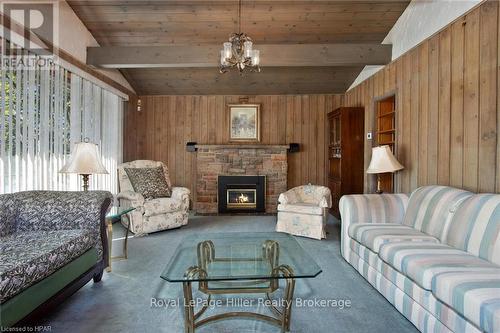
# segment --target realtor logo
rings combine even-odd
[[[53,45],[57,45],[56,40],[57,24],[56,26],[58,5],[56,1],[0,1],[0,10],[6,19],[2,27],[2,46],[2,56],[9,56],[20,55],[22,49],[30,54],[41,56],[53,56]]]

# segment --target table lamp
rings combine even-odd
[[[372,156],[367,172],[369,174],[377,174],[377,191],[376,193],[380,194],[383,192],[381,188],[381,179],[380,174],[385,173],[393,173],[404,168],[396,159],[388,145],[384,145],[382,146],[374,147],[372,150]]]
[[[89,142],[89,140],[85,138],[84,142],[80,142],[75,144],[73,152],[69,160],[59,172],[62,173],[73,173],[80,174],[83,179],[83,190],[88,192],[89,184],[89,176],[92,174],[108,174],[108,172],[102,163],[99,154],[97,145]]]

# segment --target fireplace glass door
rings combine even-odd
[[[219,175],[218,180],[218,203],[219,213],[260,213],[265,212],[265,176],[249,176],[243,175],[239,176],[227,175]]]
[[[227,208],[238,209],[240,208],[245,209],[249,209],[247,208],[256,209],[256,198],[257,194],[255,189],[227,189]]]

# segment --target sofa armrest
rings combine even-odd
[[[403,221],[409,198],[407,194],[364,194],[360,195],[346,195],[341,198],[339,203],[339,207],[341,218],[342,229],[341,234],[341,246],[342,254],[345,259],[350,251],[348,231],[350,225],[356,223],[402,223]]]
[[[330,189],[327,187],[321,187],[321,191],[323,192],[321,199],[319,201],[319,206],[323,208],[331,208],[332,206],[332,198]]]
[[[125,200],[129,201],[129,207],[138,208],[144,206],[145,199],[144,198],[142,194],[136,192],[130,191],[123,191],[125,192],[120,192],[117,196],[118,201]]]
[[[186,211],[189,210],[190,198],[190,191],[188,188],[182,187],[172,187],[172,193],[171,197],[174,199],[182,201],[183,205],[183,207]]]
[[[278,198],[278,202],[281,204],[293,204],[297,202],[296,193],[295,195],[294,189],[291,189],[287,191],[280,194]]]
[[[16,228],[17,205],[15,201],[15,194],[2,194],[0,197],[0,237],[6,236],[10,234],[15,232]]]

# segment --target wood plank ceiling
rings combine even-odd
[[[230,34],[238,30],[238,0],[160,1],[118,0],[68,0],[70,5],[101,46],[141,47],[181,45],[185,46],[220,45],[227,40]],[[387,34],[411,0],[341,0],[331,1],[317,0],[303,1],[255,0],[242,2],[242,31],[252,37],[256,47],[265,44],[321,44],[344,43],[380,43]],[[168,94],[264,94],[343,93],[362,70],[362,66],[300,67],[265,67],[266,59],[262,57],[263,72],[259,74],[252,74],[241,77],[231,74],[219,74],[217,68],[123,68],[121,70],[139,95]]]

